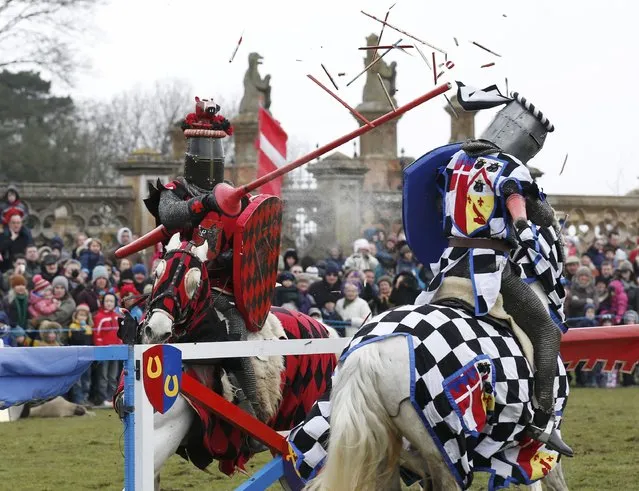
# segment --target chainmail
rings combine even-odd
[[[161,194],[158,210],[160,221],[168,230],[180,230],[185,228],[186,223],[190,229],[195,228],[198,224],[193,222],[191,212],[189,208],[188,202],[181,199],[172,190],[164,190]],[[182,181],[185,186],[188,193],[193,197],[204,195],[207,191],[195,185]]]
[[[243,341],[247,340],[247,330],[243,318],[229,297],[221,293],[214,296],[214,307],[224,315],[228,321],[229,340],[234,341]],[[243,390],[248,400],[254,405],[257,403],[256,385],[254,369],[250,358],[245,357],[239,359],[242,369],[233,371],[240,386]]]
[[[488,155],[496,152],[500,152],[502,150],[493,143],[489,141],[485,140],[468,140],[463,143],[461,149],[470,157],[478,157]]]

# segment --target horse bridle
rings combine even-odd
[[[203,275],[204,264],[198,256],[189,250],[195,245],[189,241],[189,249],[177,249],[167,252],[166,257],[173,255],[177,252],[184,254],[179,261],[178,265],[172,278],[165,291],[156,297],[151,299],[147,305],[145,319],[149,318],[148,313],[152,314],[155,310],[161,310],[171,316],[173,315],[162,309],[157,309],[152,306],[166,298],[172,299],[174,304],[174,310],[177,310],[177,316],[172,318],[171,338],[178,338],[182,337],[187,333],[187,329],[183,327],[193,312],[199,298],[202,289],[199,287],[185,309],[182,309],[177,288],[177,282],[184,267],[185,255],[188,255],[198,263]]]

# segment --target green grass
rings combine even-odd
[[[123,482],[122,427],[114,412],[98,409],[96,417],[69,418],[56,420],[30,419],[0,425],[0,438],[2,442],[0,473],[0,489],[13,491],[120,490]],[[611,389],[572,389],[563,430],[566,441],[575,448],[576,458],[564,460],[566,478],[570,489],[582,491],[623,490],[639,489],[639,388]],[[210,466],[213,476],[200,471],[175,455],[169,462],[162,475],[162,489],[168,491],[208,489],[217,491],[232,489],[246,478],[240,475],[230,479],[218,472],[215,465]],[[248,469],[251,474],[268,460],[268,456],[264,455],[250,462]],[[485,489],[486,480],[478,474],[473,491]]]

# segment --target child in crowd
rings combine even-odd
[[[594,304],[590,303],[585,305],[584,317],[586,318],[580,320],[577,325],[577,327],[594,327],[598,325],[598,323],[595,318],[596,309]]]
[[[30,338],[27,335],[25,330],[21,327],[18,326],[11,329],[10,336],[10,345],[14,347],[24,347],[31,346],[32,343]]]
[[[53,289],[49,281],[48,281],[38,274],[33,277],[33,288],[29,296],[29,306],[28,308],[31,318],[50,315],[56,311],[60,305],[60,300],[53,298]]]
[[[321,310],[322,317],[324,321],[328,322],[333,321],[343,321],[342,317],[337,313],[335,309],[336,303],[332,300],[327,300]]]
[[[148,284],[147,271],[146,267],[142,264],[136,264],[131,268],[133,275],[133,283],[135,287],[138,292],[138,294],[142,294],[144,290],[144,285]]]
[[[104,265],[104,256],[102,252],[102,243],[96,238],[89,239],[87,248],[82,250],[80,253],[79,259],[83,270],[89,275],[92,273],[94,268],[99,265]]]
[[[38,341],[37,339],[33,341],[33,347],[46,347],[61,346],[61,343],[59,341],[59,335],[62,328],[60,324],[56,322],[50,321],[45,320],[40,323],[39,330],[40,338]]]
[[[118,324],[118,315],[115,310],[117,305],[117,299],[115,295],[111,293],[107,293],[102,300],[102,305],[94,317],[93,341],[94,345],[99,346],[123,344],[117,336]],[[110,406],[113,395],[117,387],[119,372],[119,361],[115,360],[101,361],[97,367],[98,373],[98,384],[96,396],[96,405],[101,405]]]
[[[119,294],[122,306],[127,309],[131,315],[135,320],[139,322],[142,317],[143,313],[142,309],[135,303],[139,300],[140,295],[137,290],[133,284],[124,284],[120,289]]]
[[[299,293],[295,283],[295,276],[289,271],[284,271],[279,275],[277,279],[280,285],[275,288],[273,303],[274,306],[285,307],[294,310],[298,310],[299,306]]]
[[[93,327],[93,323],[90,311],[90,307],[86,304],[79,304],[76,308],[73,314],[71,323],[69,326],[70,331],[69,336],[69,345],[83,346],[93,344],[92,333]],[[88,368],[75,383],[71,388],[69,395],[72,403],[83,405],[87,405],[91,384],[91,367]]]
[[[69,327],[69,345],[82,346],[93,344],[93,321],[91,315],[89,306],[86,304],[80,304],[75,309],[72,317],[72,321]]]

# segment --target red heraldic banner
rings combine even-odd
[[[257,178],[261,177],[269,173],[286,164],[286,146],[288,136],[276,120],[262,107],[260,107],[258,117],[258,139],[257,143],[258,157],[258,163]],[[278,196],[281,197],[282,176],[265,184],[261,188],[261,193]]]

